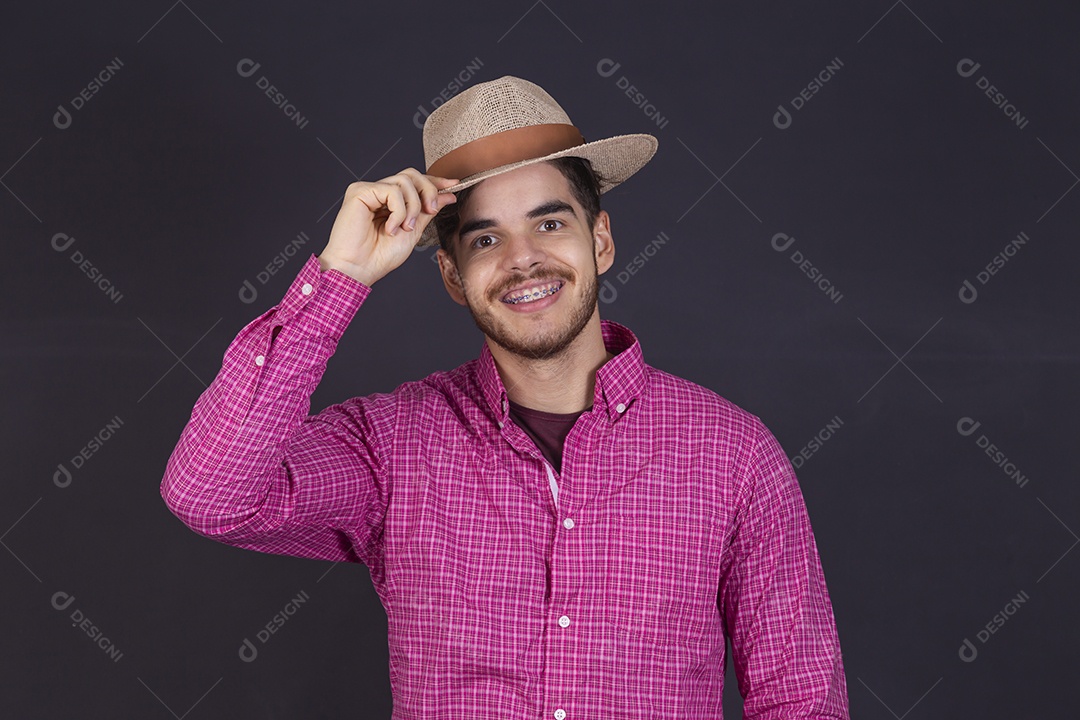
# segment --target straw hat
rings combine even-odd
[[[504,76],[495,80],[478,84],[460,93],[432,112],[424,123],[423,138],[427,174],[442,177],[460,178],[460,182],[439,192],[456,192],[488,178],[525,166],[564,156],[587,158],[604,179],[599,190],[602,194],[624,181],[645,165],[656,152],[658,140],[650,134],[628,134],[587,142],[555,100],[537,84],[512,76]],[[427,247],[439,244],[434,220],[427,225],[416,247]]]

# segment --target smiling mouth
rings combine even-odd
[[[501,302],[508,304],[517,304],[533,302],[542,298],[553,294],[559,291],[564,285],[564,281],[561,280],[529,288],[523,293],[512,293],[510,297],[502,299]]]

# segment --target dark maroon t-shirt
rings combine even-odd
[[[555,470],[561,474],[561,459],[564,442],[566,437],[580,415],[592,408],[572,413],[562,414],[546,412],[525,407],[509,400],[509,415],[533,440]]]

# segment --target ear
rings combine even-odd
[[[601,210],[597,216],[593,231],[594,241],[594,249],[598,274],[604,274],[614,263],[615,250],[610,223],[610,217],[606,210]]]
[[[448,254],[440,247],[437,251],[437,258],[441,275],[447,292],[454,301],[463,306],[467,305],[460,276],[455,264]]]

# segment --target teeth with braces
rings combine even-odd
[[[506,300],[507,304],[516,304],[528,300],[532,300],[552,294],[562,288],[562,285],[558,285],[546,291],[541,291],[520,297],[520,298]]]

